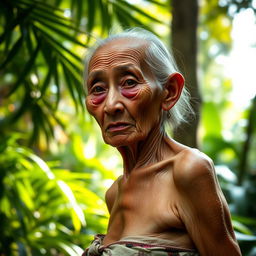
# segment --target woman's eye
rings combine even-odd
[[[127,79],[125,82],[125,85],[129,86],[133,86],[137,84],[135,80],[131,79]]]
[[[104,88],[100,86],[96,86],[92,88],[92,92],[95,93],[100,93],[104,91]]]

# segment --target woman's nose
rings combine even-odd
[[[107,96],[105,103],[104,109],[105,113],[109,114],[110,115],[115,115],[115,114],[123,112],[124,108],[123,103],[121,101],[121,96],[117,89],[110,89]]]

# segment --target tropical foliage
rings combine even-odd
[[[49,1],[17,0],[2,0],[0,4],[0,130],[1,137],[0,148],[0,226],[2,231],[0,237],[0,255],[80,255],[95,233],[105,233],[108,215],[104,200],[105,189],[121,171],[120,159],[111,148],[103,144],[99,138],[100,132],[84,109],[83,72],[82,58],[98,36],[104,36],[113,28],[117,30],[132,26],[141,26],[168,37],[170,32],[168,26],[170,17],[168,1],[142,1],[138,4],[124,0],[105,1],[101,0],[92,1],[64,0]],[[228,140],[223,132],[224,115],[231,106],[226,97],[231,89],[230,82],[222,76],[208,49],[213,45],[218,45],[220,51],[228,52],[231,43],[230,34],[231,22],[225,27],[222,18],[231,21],[232,17],[227,15],[229,4],[237,4],[237,12],[243,3],[247,2],[246,8],[251,8],[250,1],[228,1],[220,6],[217,0],[201,5],[200,35],[208,34],[201,38],[199,56],[202,78],[204,102],[200,137],[202,149],[214,159],[222,186],[230,205],[233,221],[244,255],[254,255],[256,226],[254,198],[256,193],[255,186],[255,172],[256,108],[256,100],[237,118],[245,121],[246,127],[240,122],[234,123],[232,127],[233,138]],[[212,95],[212,87],[207,85],[217,73],[223,85],[221,97],[216,100]]]
[[[24,128],[30,132],[30,142],[37,142],[42,135],[48,141],[54,137],[54,126],[64,127],[63,120],[57,112],[58,106],[64,94],[68,94],[71,106],[77,111],[83,110],[83,88],[81,84],[82,78],[82,58],[93,34],[92,30],[96,24],[102,34],[107,31],[115,24],[120,24],[124,27],[139,25],[146,27],[138,17],[160,23],[156,18],[127,1],[113,1],[109,2],[101,1],[57,1],[56,5],[48,4],[41,1],[21,0],[1,1],[1,34],[0,38],[1,48],[1,69],[4,75],[1,79],[1,97],[4,106],[8,106],[3,112],[4,117],[1,121],[1,130],[9,129],[9,127],[18,124],[18,120],[26,115],[30,121]]]
[[[118,160],[111,150],[95,140],[98,132],[85,112],[83,100],[84,96],[82,81],[82,58],[89,44],[95,40],[94,33],[104,35],[114,24],[118,27],[142,25],[144,21],[160,22],[149,13],[125,1],[58,1],[54,4],[43,1],[16,0],[14,1],[1,1],[0,5],[0,57],[1,79],[0,98],[1,106],[0,115],[1,147],[0,168],[1,178],[0,209],[1,217],[0,224],[3,231],[1,235],[0,254],[6,255],[80,255],[96,232],[105,233],[108,214],[103,200],[105,188],[103,181],[108,184],[114,179],[115,175],[105,167],[112,167]],[[76,122],[69,121],[76,118]]]

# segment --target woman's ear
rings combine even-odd
[[[170,110],[175,104],[178,100],[181,94],[184,84],[185,81],[183,76],[179,73],[175,73],[170,75],[164,87],[164,92],[162,105],[162,109],[166,111]]]

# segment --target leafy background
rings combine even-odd
[[[150,0],[144,1],[112,0],[59,0],[51,1],[35,0],[1,0],[0,5],[0,176],[0,255],[8,256],[17,255],[80,255],[88,245],[94,234],[106,232],[108,214],[104,201],[104,193],[113,180],[122,172],[121,161],[115,150],[102,143],[99,129],[84,108],[83,71],[83,59],[87,50],[97,38],[106,36],[110,30],[119,31],[126,27],[140,26],[155,32],[168,44],[176,35],[171,33],[175,24],[170,25],[179,1]],[[198,129],[198,147],[213,158],[221,185],[229,204],[232,215],[232,222],[244,255],[256,255],[256,209],[255,202],[256,145],[255,141],[256,131],[256,99],[255,96],[248,108],[241,111],[229,130],[233,135],[231,140],[223,133],[225,120],[232,109],[232,102],[228,101],[232,86],[231,81],[224,76],[214,58],[219,54],[228,54],[232,45],[230,34],[234,17],[229,11],[232,6],[233,14],[245,9],[253,9],[253,1],[245,0],[214,1],[201,1],[197,29],[199,33],[207,32],[208,38],[198,37],[199,48],[196,54],[199,61],[197,67],[190,67],[188,63],[188,69],[195,68],[200,71],[199,81],[202,95],[201,120]],[[218,75],[220,82],[218,98],[213,95],[212,79]],[[219,48],[215,56],[209,50],[213,44]],[[197,1],[190,1],[197,5]]]

